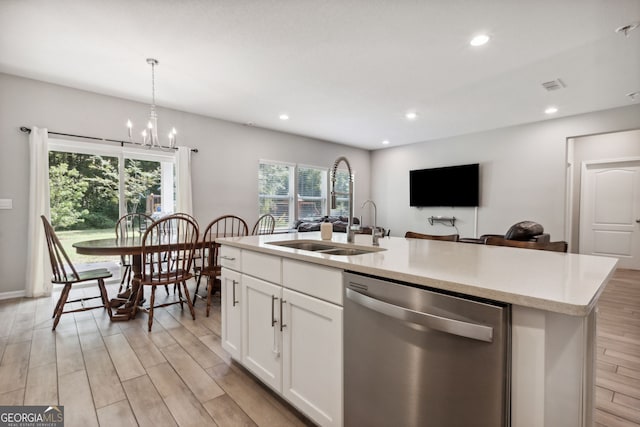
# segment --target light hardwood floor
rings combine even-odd
[[[205,301],[196,302],[196,321],[192,320],[187,307],[183,313],[178,305],[155,310],[153,332],[147,333],[147,315],[141,312],[134,321],[111,322],[103,309],[63,315],[55,332],[51,331],[53,305],[59,295],[55,293],[51,298],[30,299],[24,298],[0,302],[0,405],[64,405],[66,427],[109,426],[303,426],[312,424],[294,409],[259,383],[245,370],[231,361],[229,356],[220,345],[220,298],[215,298],[210,318],[205,317]],[[97,287],[73,290],[75,294],[96,295]],[[158,288],[156,302],[164,298],[165,290]],[[109,296],[117,294],[117,287],[109,286]]]
[[[603,293],[598,305],[597,365],[596,380],[596,426],[621,427],[640,426],[640,271],[632,270],[618,270]]]
[[[126,425],[157,426],[303,426],[311,423],[258,382],[242,368],[232,362],[220,344],[220,301],[216,297],[210,318],[204,317],[204,301],[196,303],[197,317],[195,322],[176,305],[156,310],[152,333],[146,333],[147,318],[145,313],[128,322],[111,322],[102,310],[63,315],[56,332],[51,332],[51,313],[58,294],[49,298],[0,301],[0,405],[64,405],[66,426]],[[596,426],[640,426],[640,271],[618,270],[603,294],[599,303]],[[73,291],[94,294],[95,287]],[[116,289],[109,286],[109,295],[116,294]]]

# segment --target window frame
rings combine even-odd
[[[87,155],[114,157],[118,159],[119,187],[119,216],[121,217],[127,213],[125,189],[125,163],[126,159],[149,161],[156,161],[160,163],[163,175],[162,182],[163,192],[171,186],[172,191],[172,199],[170,212],[174,212],[176,204],[175,173],[175,152],[165,152],[151,151],[147,149],[88,142],[53,138],[48,138],[48,151],[64,152]],[[166,170],[169,163],[173,165],[171,171]],[[169,177],[169,171],[171,176],[171,182],[165,182],[165,179]]]

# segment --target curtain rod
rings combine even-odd
[[[122,146],[125,144],[139,145],[130,141],[117,140],[102,138],[88,136],[78,135],[63,133],[48,131],[48,134],[86,139],[93,140],[118,143]],[[26,133],[30,133],[31,129],[23,126],[19,128],[22,132]],[[198,149],[192,147],[191,152],[197,153]],[[172,148],[173,150],[177,150],[177,148]],[[152,146],[148,148],[153,148]]]

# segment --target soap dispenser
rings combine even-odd
[[[332,238],[333,224],[327,220],[329,219],[325,217],[325,221],[321,224],[320,228],[321,234],[321,239],[324,240],[331,240]]]

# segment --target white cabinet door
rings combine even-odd
[[[296,406],[321,426],[341,426],[343,410],[343,374],[342,307],[286,289],[283,289],[284,312],[282,320],[283,356],[283,395]]]
[[[222,322],[221,327],[222,331],[222,345],[225,350],[229,352],[232,357],[237,360],[241,359],[242,328],[241,303],[241,274],[235,271],[224,268],[222,270],[221,295],[221,306]]]
[[[281,391],[282,377],[281,373],[282,369],[280,357],[281,351],[281,336],[279,323],[281,287],[243,274],[242,279],[243,296],[242,300],[243,304],[242,335],[242,364],[265,383],[277,391]]]

